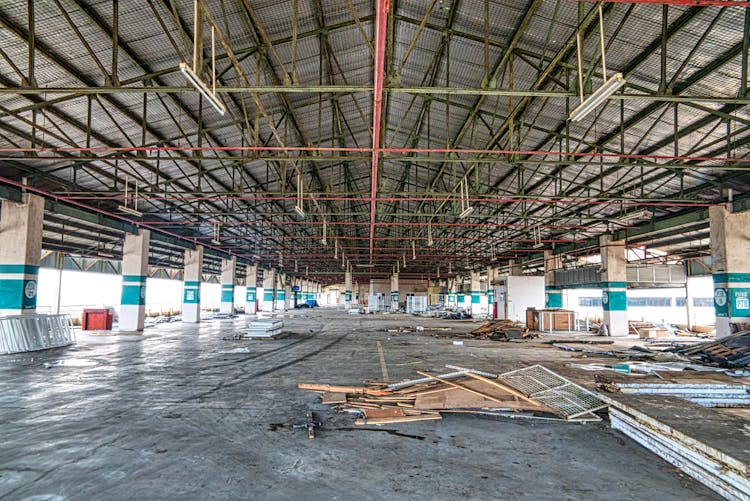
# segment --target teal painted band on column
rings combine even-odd
[[[256,291],[257,293],[256,287],[247,287],[246,292],[246,301],[249,302],[255,302],[256,300]]]
[[[625,289],[627,288],[627,282],[611,281],[602,281],[599,286],[603,289],[607,289],[611,288],[618,289],[618,288]]]
[[[465,302],[465,298],[463,294],[459,294],[461,295],[457,295],[457,302],[459,303],[463,303]]]
[[[627,301],[626,292],[617,290],[602,290],[602,303],[604,311],[627,311]]]
[[[0,274],[21,274],[38,275],[39,270],[39,266],[34,265],[20,264],[0,264]]]
[[[471,303],[474,304],[480,304],[481,302],[481,298],[482,292],[480,291],[471,291]]]
[[[19,279],[0,279],[0,309],[20,310],[24,310],[28,309],[35,310],[37,301],[37,279],[36,275],[24,274],[25,278]]]
[[[183,304],[200,304],[200,292],[199,288],[191,288],[185,287],[183,297]]]
[[[135,305],[140,306],[145,305],[146,293],[146,283],[147,277],[139,275],[123,275],[123,284],[121,298],[121,305]]]
[[[713,274],[713,279],[714,283],[723,283],[721,284],[743,282],[750,283],[750,273],[738,273],[728,272],[726,273],[719,273]]]
[[[277,290],[277,300],[280,301],[284,301],[285,299],[285,291],[280,289],[281,290]]]
[[[273,291],[271,290],[265,290],[264,288],[263,297],[264,302],[272,302],[273,300]]]
[[[398,302],[399,300],[399,292],[397,291],[391,291],[391,301],[394,302]]]
[[[563,308],[563,299],[561,291],[553,290],[547,290],[545,294],[545,308]]]
[[[221,297],[220,301],[223,303],[234,303],[234,284],[222,284],[221,289]]]
[[[200,304],[200,281],[185,281],[184,285],[183,302],[185,304]]]
[[[447,299],[449,303],[453,303],[457,302],[457,295],[455,294],[448,294],[448,295]]]
[[[348,290],[346,291],[345,292],[345,301],[347,302],[351,302],[352,298],[352,291]]]

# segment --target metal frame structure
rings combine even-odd
[[[234,254],[242,261],[278,268],[278,254],[285,255],[283,270],[325,283],[339,282],[346,268],[363,278],[384,278],[399,261],[402,277],[435,277],[437,268],[475,268],[495,262],[539,259],[542,247],[573,255],[596,246],[596,236],[609,231],[633,244],[658,248],[677,260],[703,256],[708,248],[706,211],[709,206],[727,202],[744,211],[750,186],[749,1],[657,0],[606,1],[599,3],[573,0],[398,0],[166,1],[91,3],[84,0],[16,1],[0,5],[0,198],[17,198],[23,189],[47,196],[44,248],[83,257],[119,258],[123,233],[142,227],[153,229],[152,266],[181,267],[183,249],[204,244],[211,259]],[[603,42],[609,68],[624,74],[628,84],[582,122],[567,120],[578,99],[580,79],[587,94],[602,81],[595,56]],[[191,60],[205,76],[215,45],[216,95],[228,110],[222,118],[182,76],[178,63]],[[127,190],[137,186],[141,219],[117,211]],[[191,22],[195,6],[207,28],[206,33]],[[475,211],[460,219],[462,201],[470,202]],[[584,60],[580,76],[576,57],[578,39]],[[649,216],[624,218],[644,208]],[[294,210],[300,199],[305,203],[304,215]],[[210,243],[219,227],[219,244]],[[328,246],[321,242],[324,225]]]

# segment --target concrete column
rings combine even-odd
[[[451,278],[447,279],[448,286],[447,305],[450,306],[457,306],[458,296],[457,292],[458,290],[458,284],[457,277]]]
[[[629,332],[626,290],[627,286],[626,277],[626,250],[624,241],[613,241],[610,235],[602,235],[600,239],[600,248],[603,270],[601,274],[602,301],[604,313],[604,323],[608,326],[609,336],[626,336]]]
[[[352,272],[348,271],[345,274],[345,293],[344,291],[345,296],[344,301],[345,299],[345,307],[348,308],[351,306],[352,300]]]
[[[23,195],[21,204],[3,199],[0,218],[0,316],[28,314],[34,314],[36,310],[38,277],[41,255],[44,212],[44,198],[27,193]]]
[[[399,303],[399,273],[395,273],[391,275],[391,309],[394,310],[398,309]]]
[[[494,288],[493,283],[497,275],[497,268],[493,266],[488,266],[487,271],[487,287],[488,309],[488,316],[493,319],[496,317],[494,297]]]
[[[274,270],[270,269],[265,269],[263,275],[262,287],[263,291],[262,292],[263,295],[259,310],[264,312],[273,311],[274,283],[275,279]]]
[[[284,309],[287,310],[291,309],[292,295],[292,286],[290,277],[285,277],[284,286]]]
[[[182,315],[182,321],[186,323],[200,323],[200,288],[202,273],[204,251],[202,246],[197,246],[196,249],[186,249],[184,259],[184,285]]]
[[[471,298],[469,309],[470,314],[480,316],[482,313],[482,298],[483,294],[481,290],[481,278],[480,272],[470,272],[471,288],[470,294]]]
[[[258,310],[257,290],[258,264],[252,264],[247,266],[246,275],[246,303],[245,312],[249,315],[255,314]]]
[[[220,313],[234,313],[234,292],[235,284],[236,258],[234,256],[229,259],[222,259],[221,264],[221,290]]]
[[[276,290],[276,294],[274,308],[276,310],[283,310],[285,305],[285,293],[284,286],[286,278],[285,274],[277,271],[275,284]]]
[[[731,213],[722,206],[709,207],[710,234],[714,291],[714,302],[716,317],[716,327],[717,339],[732,334],[731,323],[746,323],[750,321],[750,212]]]
[[[520,263],[515,262],[515,260],[510,260],[509,263],[509,275],[514,276],[519,276],[523,275],[523,265]]]
[[[138,234],[126,234],[123,246],[123,260],[122,267],[123,281],[119,319],[119,328],[123,331],[142,331],[144,327],[145,313],[146,283],[147,278],[150,235],[150,230],[139,230]]]
[[[369,296],[371,296],[375,295],[375,289],[374,280],[372,279],[370,279],[369,284],[369,291],[368,297]],[[369,297],[368,298],[369,301]]]
[[[266,297],[269,301],[269,311],[274,311],[276,308],[277,292],[276,294],[277,271],[274,269],[270,269],[265,272],[269,275],[268,288],[268,292],[264,293]]]
[[[555,283],[555,277],[554,270],[562,269],[562,256],[553,254],[551,250],[544,250],[544,257],[545,289],[545,308],[563,308],[563,303],[562,288],[558,288]]]

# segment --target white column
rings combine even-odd
[[[345,271],[345,288],[344,295],[345,307],[348,308],[351,306],[352,298],[352,273],[349,271]]]
[[[391,276],[391,310],[397,310],[399,306],[399,274],[394,272]]]
[[[260,303],[260,311],[268,312],[273,310],[274,283],[275,279],[274,271],[271,269],[263,269],[262,292],[262,300]]]
[[[251,264],[247,265],[246,276],[246,304],[245,311],[247,315],[252,315],[256,313],[258,301],[257,294],[257,288],[258,264]]]
[[[709,207],[710,234],[714,291],[714,302],[716,317],[716,331],[718,339],[732,333],[731,323],[750,323],[750,212],[731,213],[721,206]]]
[[[563,308],[563,302],[562,289],[557,287],[555,283],[555,276],[554,271],[562,268],[562,256],[553,254],[551,250],[544,250],[544,257],[545,289],[545,308]]]
[[[222,259],[221,264],[221,290],[220,313],[234,313],[234,294],[235,284],[236,258],[237,257],[233,256],[228,259]]]
[[[34,314],[36,310],[38,277],[41,251],[44,211],[44,199],[36,195],[24,193],[21,204],[3,199],[0,214],[0,316],[28,314]]]
[[[185,250],[184,259],[184,283],[183,298],[182,321],[186,323],[196,323],[200,322],[200,288],[202,273],[204,251],[202,246],[197,246],[196,249],[189,249]]]
[[[291,278],[285,275],[284,286],[284,309],[288,311],[291,307],[292,295],[292,291]]]
[[[482,301],[481,280],[481,276],[479,272],[471,272],[470,275],[471,286],[470,295],[470,302],[469,311],[472,316],[482,316]]]
[[[148,268],[148,260],[150,236],[150,230],[141,230],[136,234],[126,234],[123,246],[123,259],[122,268],[123,280],[120,311],[119,316],[119,328],[123,331],[142,331],[144,327],[145,313],[146,284]]]
[[[602,301],[604,313],[604,322],[607,326],[610,336],[627,336],[629,332],[627,309],[627,298],[626,291],[627,287],[626,276],[626,252],[625,241],[613,241],[610,235],[602,235],[600,239],[600,249],[603,270],[601,274]]]

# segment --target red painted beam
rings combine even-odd
[[[606,3],[617,3],[640,4],[674,5],[679,5],[705,7],[710,6],[733,7],[741,7],[745,8],[750,7],[750,2],[746,1],[720,0],[577,0],[591,3],[599,1]]]
[[[374,87],[372,153],[371,189],[370,204],[371,208],[370,215],[370,264],[373,264],[373,255],[375,230],[378,181],[378,167],[380,144],[380,136],[383,93],[383,83],[385,68],[385,54],[387,19],[389,8],[389,0],[376,0],[375,5],[376,11],[374,61]]]

